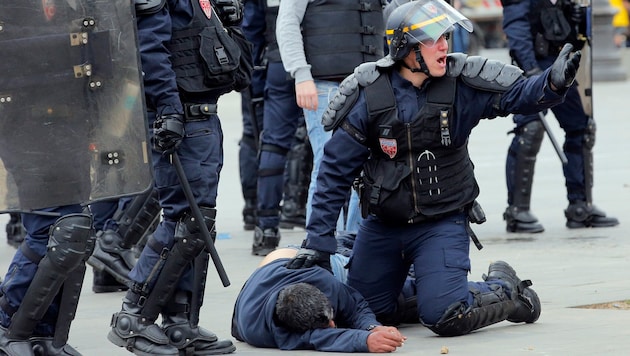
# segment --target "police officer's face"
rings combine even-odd
[[[449,45],[446,36],[442,35],[437,41],[431,43],[431,45],[427,45],[421,44],[420,46],[421,54],[432,76],[439,77],[446,75],[446,61]]]

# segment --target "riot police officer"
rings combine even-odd
[[[362,169],[361,206],[365,215],[358,231],[348,272],[348,284],[363,294],[381,323],[396,324],[397,299],[408,273],[410,266],[414,266],[419,320],[439,335],[461,335],[504,320],[531,323],[537,320],[541,311],[540,302],[529,281],[521,280],[509,264],[502,261],[491,263],[485,281],[473,282],[466,279],[470,270],[469,239],[473,235],[468,222],[483,222],[484,218],[474,201],[479,193],[467,147],[469,135],[481,119],[507,115],[512,112],[526,113],[547,108],[560,103],[574,79],[580,59],[579,53],[570,56],[571,46],[567,45],[552,67],[538,76],[524,79],[517,67],[481,57],[469,57],[462,53],[448,55],[448,37],[456,24],[472,31],[472,23],[443,0],[418,0],[401,5],[391,13],[385,28],[391,54],[378,61],[363,64],[341,83],[338,95],[332,100],[324,117],[326,127],[335,130],[325,150],[318,177],[306,238],[295,258],[288,262],[288,268],[305,268],[316,264],[330,269],[330,255],[335,252],[334,220],[356,173]]]
[[[524,72],[526,76],[536,75],[552,65],[564,43],[572,43],[575,49],[580,49],[585,43],[586,25],[586,9],[569,0],[552,1],[548,0],[503,0],[503,28],[508,40],[511,56]],[[593,156],[592,149],[595,143],[595,120],[585,112],[578,89],[578,82],[568,89],[564,103],[551,109],[565,133],[563,149],[568,161],[563,167],[569,204],[565,212],[567,228],[604,227],[614,226],[619,223],[616,218],[607,216],[603,211],[593,205],[592,197],[593,177]],[[536,217],[530,210],[531,195],[536,157],[546,131],[537,113],[526,115],[514,115],[514,137],[508,151],[506,163],[506,179],[508,194],[508,206],[504,214],[507,232],[539,233],[545,230]]]
[[[129,275],[132,283],[123,300],[122,309],[113,315],[108,340],[137,354],[164,355],[193,354],[204,355],[231,353],[236,349],[230,340],[218,340],[216,335],[198,325],[209,259],[201,224],[205,224],[213,239],[216,235],[215,226],[218,180],[223,165],[222,130],[216,111],[217,100],[221,95],[234,89],[243,90],[250,82],[231,82],[240,74],[240,60],[250,58],[252,52],[246,53],[227,38],[226,28],[241,23],[242,7],[240,1],[223,1],[157,0],[136,3],[138,32],[149,120],[153,145],[152,153],[155,185],[163,216]],[[180,179],[186,179],[195,201],[188,201]],[[197,205],[204,220],[195,218],[191,203]],[[161,326],[154,324],[161,314]],[[181,166],[175,167],[172,162],[180,162]],[[229,31],[240,31],[237,27]]]

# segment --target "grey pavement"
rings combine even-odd
[[[507,133],[513,127],[509,117],[484,121],[472,132],[470,150],[481,189],[479,200],[486,213],[488,222],[473,227],[485,247],[480,251],[471,246],[472,271],[469,278],[479,280],[492,260],[507,260],[523,279],[530,279],[542,302],[542,315],[537,323],[525,325],[503,322],[465,336],[449,338],[439,337],[420,325],[402,326],[402,332],[409,338],[404,346],[395,353],[405,355],[439,355],[443,345],[454,355],[630,355],[630,310],[601,310],[578,308],[585,305],[630,299],[630,158],[630,114],[627,104],[630,81],[594,83],[594,105],[597,124],[597,142],[594,149],[595,165],[594,199],[597,206],[621,220],[620,226],[611,228],[571,230],[566,229],[563,211],[567,204],[561,165],[547,138],[544,142],[537,161],[532,202],[532,209],[546,229],[542,234],[506,234],[502,214],[507,204],[504,171],[505,158],[511,138]],[[240,95],[232,93],[221,99],[219,109],[225,135],[225,163],[219,189],[217,225],[219,235],[216,245],[231,283],[228,287],[223,287],[212,265],[209,272],[204,305],[201,312],[201,325],[215,332],[221,337],[230,338],[230,323],[233,304],[240,287],[262,258],[250,255],[252,233],[242,229],[241,212],[243,201],[240,191],[238,168],[238,142],[241,134]],[[106,340],[111,314],[120,309],[123,293],[96,294],[91,291],[92,271],[88,268],[76,318],[73,324],[69,342],[86,356],[129,355],[126,351],[111,344]],[[279,350],[254,348],[234,340],[238,354],[261,355],[278,354]],[[282,230],[281,245],[300,243],[304,236],[304,230]],[[0,249],[0,270],[5,272],[15,250],[7,246]],[[556,122],[549,113],[548,120],[561,143],[564,138]],[[485,52],[488,57],[506,58],[506,51]],[[307,355],[314,351],[285,351],[283,355]],[[1,227],[9,217],[2,215]]]

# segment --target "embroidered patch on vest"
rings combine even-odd
[[[211,0],[199,0],[199,2],[200,6],[204,13],[207,18],[210,19],[212,15],[212,7],[210,1]]]
[[[379,139],[380,147],[382,151],[386,154],[392,159],[394,158],[397,152],[397,143],[396,139],[380,138]]]

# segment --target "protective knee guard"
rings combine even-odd
[[[457,302],[449,306],[439,321],[433,325],[426,326],[435,333],[442,336],[457,336],[467,334],[475,330],[506,320],[511,313],[516,309],[515,304],[505,293],[500,285],[494,285],[492,291],[481,293],[478,292],[474,294],[474,301],[472,307],[460,302]]]
[[[159,220],[159,216],[161,209],[157,195],[157,190],[152,189],[144,193],[135,197],[124,209],[120,209],[115,213],[113,218],[118,222],[118,232],[122,239],[121,247],[124,249],[129,249],[132,247],[145,236],[151,233],[156,227]]]
[[[281,228],[305,227],[306,209],[311,172],[313,165],[313,157],[312,150],[309,143],[305,123],[297,127],[295,137],[295,141],[287,156],[287,162],[285,174],[285,183],[283,195],[283,201],[281,209],[280,226]]]
[[[56,325],[54,345],[61,348],[67,340],[70,325],[75,313],[81,289],[84,273],[86,256],[90,254],[93,242],[92,219],[90,215],[84,214],[70,214],[60,218],[51,226],[47,252],[43,259],[39,263],[37,271],[20,305],[12,318],[12,322],[7,331],[8,338],[17,339],[28,339],[60,290],[64,285],[58,320]]]
[[[137,196],[123,209],[117,210],[113,217],[118,223],[118,230],[106,230],[98,232],[94,253],[90,256],[88,263],[97,270],[106,272],[113,276],[117,281],[125,285],[129,284],[128,274],[136,263],[136,257],[132,247],[136,244],[145,236],[153,231],[159,220],[160,207],[156,190],[151,190]]]
[[[539,151],[544,135],[544,127],[540,120],[534,120],[524,125],[515,132],[515,136],[509,149],[506,167],[506,178],[508,185],[508,207],[504,213],[503,217],[507,224],[507,230],[511,232],[541,232],[545,229],[538,222],[537,218],[530,212],[530,207],[531,195],[536,157]]]

